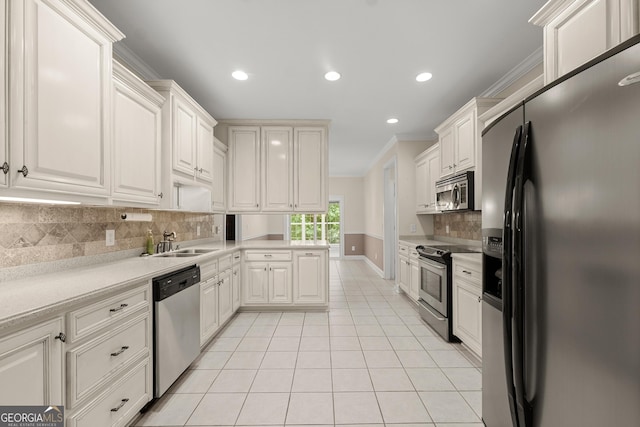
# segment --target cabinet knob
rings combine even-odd
[[[453,165],[453,167],[456,167],[457,166],[454,162]]]
[[[256,204],[256,207],[259,207],[259,204]]]
[[[452,166],[450,165],[449,164],[448,169],[452,169]]]
[[[3,165],[2,166],[2,170],[6,176],[7,173],[8,175],[9,169],[9,164],[5,161]]]
[[[65,334],[62,332],[61,332],[56,336],[55,335],[54,339],[59,339],[62,343],[66,342],[66,334]]]
[[[201,174],[203,172],[203,168],[201,168],[198,170]]]
[[[24,166],[16,172],[22,173],[24,177],[28,177],[27,176],[29,172],[28,167],[27,169],[26,165],[22,165]]]
[[[162,192],[158,194],[158,197],[162,199],[163,197],[163,192]]]
[[[479,295],[478,300],[479,304],[480,303],[482,299]]]

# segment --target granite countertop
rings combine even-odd
[[[327,241],[306,242],[264,240],[237,242],[219,242],[188,246],[190,248],[215,249],[215,251],[197,256],[180,258],[152,256],[129,258],[123,260],[70,269],[54,273],[38,275],[10,281],[0,282],[0,330],[29,319],[63,311],[67,308],[87,300],[93,299],[153,278],[191,265],[203,263],[236,250],[253,249],[329,249]]]
[[[419,245],[438,246],[445,245],[459,245],[476,248],[477,248],[480,253],[482,251],[481,242],[479,241],[470,240],[437,236],[400,236],[398,242],[402,244],[414,247],[414,248]]]

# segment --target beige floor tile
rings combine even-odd
[[[253,425],[257,426],[276,425],[283,425],[285,421],[289,400],[289,393],[252,393],[248,394],[245,402],[237,421],[237,425]]]
[[[196,360],[192,365],[192,369],[222,369],[225,365],[232,354],[232,352],[227,352],[218,351],[214,352],[203,352]]]
[[[324,369],[331,368],[331,360],[329,351],[323,351],[319,352],[299,352],[297,360],[296,369]]]
[[[429,351],[428,350],[429,354],[439,367],[443,368],[448,367],[469,368],[473,367],[471,363],[463,356],[458,351],[454,350],[435,350],[433,351]]]
[[[167,391],[167,393],[206,393],[220,371],[218,370],[212,370],[198,369],[196,370],[187,370],[181,376]]]
[[[268,351],[298,351],[300,344],[300,337],[273,337],[268,347]]]
[[[436,368],[405,368],[407,373],[414,386],[417,391],[452,391],[456,389],[453,385],[440,369]]]
[[[330,327],[330,335],[333,337],[356,337],[357,335],[356,330],[354,325],[338,325],[332,324]]]
[[[251,387],[251,393],[285,392],[290,393],[293,379],[294,371],[293,369],[269,369],[267,370],[259,370],[255,378]]]
[[[359,337],[361,346],[363,350],[391,351],[393,349],[387,337],[373,337],[363,336]]]
[[[258,369],[264,356],[265,352],[241,352],[235,351],[231,356],[225,366],[225,369]]]
[[[333,369],[348,368],[367,368],[365,361],[362,351],[331,351],[331,361]]]
[[[271,338],[251,337],[244,337],[235,351],[266,351],[269,345]]]
[[[317,337],[303,336],[300,342],[300,346],[299,351],[330,351],[329,336],[321,337]]]
[[[398,351],[419,350],[423,350],[422,346],[416,338],[412,336],[389,336],[388,338],[394,350]]]
[[[443,372],[454,385],[458,391],[479,391],[482,387],[482,377],[480,372],[474,368],[442,368]]]
[[[472,408],[478,417],[482,417],[482,391],[463,391],[460,392],[463,397]]]
[[[213,340],[211,344],[207,347],[207,351],[234,351],[242,339],[241,337],[230,337],[226,338],[224,337],[220,337]]]
[[[293,383],[292,392],[332,392],[332,384],[331,369],[299,369],[295,371]]]
[[[274,333],[274,337],[300,337],[302,333],[302,324],[298,325],[284,325],[280,324],[276,329]]]
[[[300,354],[294,351],[289,352],[279,351],[267,351],[264,357],[260,366],[260,369],[294,369],[296,366],[296,362]]]
[[[204,394],[172,394],[166,395],[153,405],[136,424],[136,426],[181,426],[185,424],[204,396]]]
[[[480,419],[466,402],[459,392],[420,392],[419,394],[429,413],[432,418],[436,423],[447,422],[480,422]]]
[[[334,424],[334,413],[332,393],[291,393],[286,420],[286,425],[295,424],[307,425],[310,424]]]
[[[370,367],[369,371],[374,388],[377,391],[414,391],[414,386],[405,372],[405,370],[401,368],[381,368],[371,369]]]
[[[235,425],[236,421],[246,397],[246,393],[211,393],[205,395],[193,412],[186,425]]]
[[[350,392],[373,391],[369,370],[365,369],[332,369],[333,387],[333,392]]]
[[[376,392],[377,397],[382,413],[383,418],[385,423],[427,423],[432,421],[424,406],[419,396],[416,392]]]
[[[436,363],[433,360],[425,350],[411,350],[407,351],[401,350],[397,350],[396,354],[405,368],[416,368],[437,367]]]
[[[304,325],[302,332],[302,337],[329,337],[329,329],[328,325]]]
[[[226,369],[222,370],[209,389],[209,393],[227,393],[248,392],[256,375],[257,370],[230,370]]]
[[[351,351],[360,350],[361,348],[359,339],[355,336],[330,336],[330,344],[331,350],[338,351]]]
[[[334,402],[335,418],[336,424],[378,423],[382,423],[383,421],[375,394],[372,392],[348,392],[344,393],[334,393]]]
[[[401,368],[402,366],[394,351],[363,351],[368,368]]]

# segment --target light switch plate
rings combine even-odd
[[[201,228],[200,225],[197,225],[196,230],[196,235],[199,236],[200,236],[201,232]]]
[[[417,227],[416,229],[416,224],[410,224],[409,227],[410,232],[412,233],[416,233]]]
[[[114,246],[115,244],[115,230],[106,230],[106,246]]]

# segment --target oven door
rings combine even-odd
[[[439,263],[422,258],[419,259],[420,271],[420,291],[419,289],[420,298],[445,317],[448,317],[447,303],[448,298],[447,291],[447,265]]]

